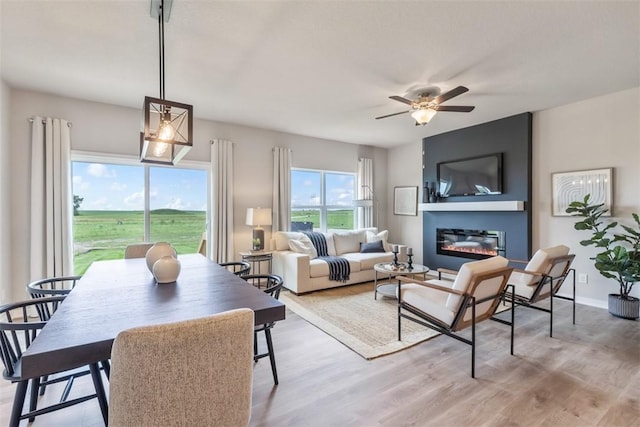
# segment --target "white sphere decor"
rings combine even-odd
[[[175,250],[169,243],[165,242],[158,242],[153,245],[146,253],[146,263],[149,271],[153,272],[153,266],[156,261],[165,256],[169,256],[175,258],[178,256]]]
[[[154,263],[152,270],[154,277],[158,284],[171,283],[176,282],[181,270],[181,265],[179,260],[171,256],[163,256]]]

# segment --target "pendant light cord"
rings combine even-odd
[[[161,0],[160,5],[160,12],[158,17],[159,21],[159,63],[160,77],[159,81],[160,89],[160,99],[165,100],[165,72],[164,49],[164,0]]]

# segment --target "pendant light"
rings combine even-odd
[[[140,134],[140,162],[171,165],[175,165],[192,148],[193,142],[193,106],[187,104],[165,100],[164,23],[168,18],[170,12],[171,0],[151,0],[151,17],[158,17],[159,39],[159,86],[160,98],[145,96],[143,107],[143,128]],[[168,6],[165,10],[165,2]]]

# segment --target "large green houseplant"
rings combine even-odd
[[[613,221],[606,224],[602,222],[601,217],[608,211],[603,204],[590,204],[590,195],[586,195],[583,201],[573,201],[566,210],[566,212],[584,219],[575,223],[574,229],[591,232],[591,238],[579,242],[584,246],[594,246],[602,251],[592,258],[595,262],[595,268],[606,278],[616,280],[619,285],[619,294],[609,294],[609,312],[618,317],[636,319],[640,316],[640,300],[630,295],[633,285],[640,280],[640,220],[637,213],[631,214],[636,224],[632,226],[620,225],[621,230],[616,232],[617,222]]]

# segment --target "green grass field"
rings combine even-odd
[[[142,211],[94,211],[82,210],[73,218],[74,226],[74,273],[82,275],[93,261],[123,258],[126,245],[144,242],[144,216]],[[172,244],[179,254],[193,253],[197,251],[206,222],[206,213],[202,211],[182,211],[166,209],[152,211],[150,215],[150,242],[166,241]],[[329,211],[327,229],[352,229],[354,222],[353,210],[349,209]],[[292,220],[313,222],[315,229],[320,228],[320,216],[318,210],[292,211]]]
[[[74,274],[83,274],[92,262],[98,260],[118,259],[123,257],[126,246],[133,243],[139,243],[144,241],[144,216],[142,211],[79,211],[79,215],[73,218],[74,226]],[[202,211],[182,211],[166,209],[151,211],[150,218],[150,241],[166,241],[171,243],[179,254],[196,253],[206,222],[206,213]]]

